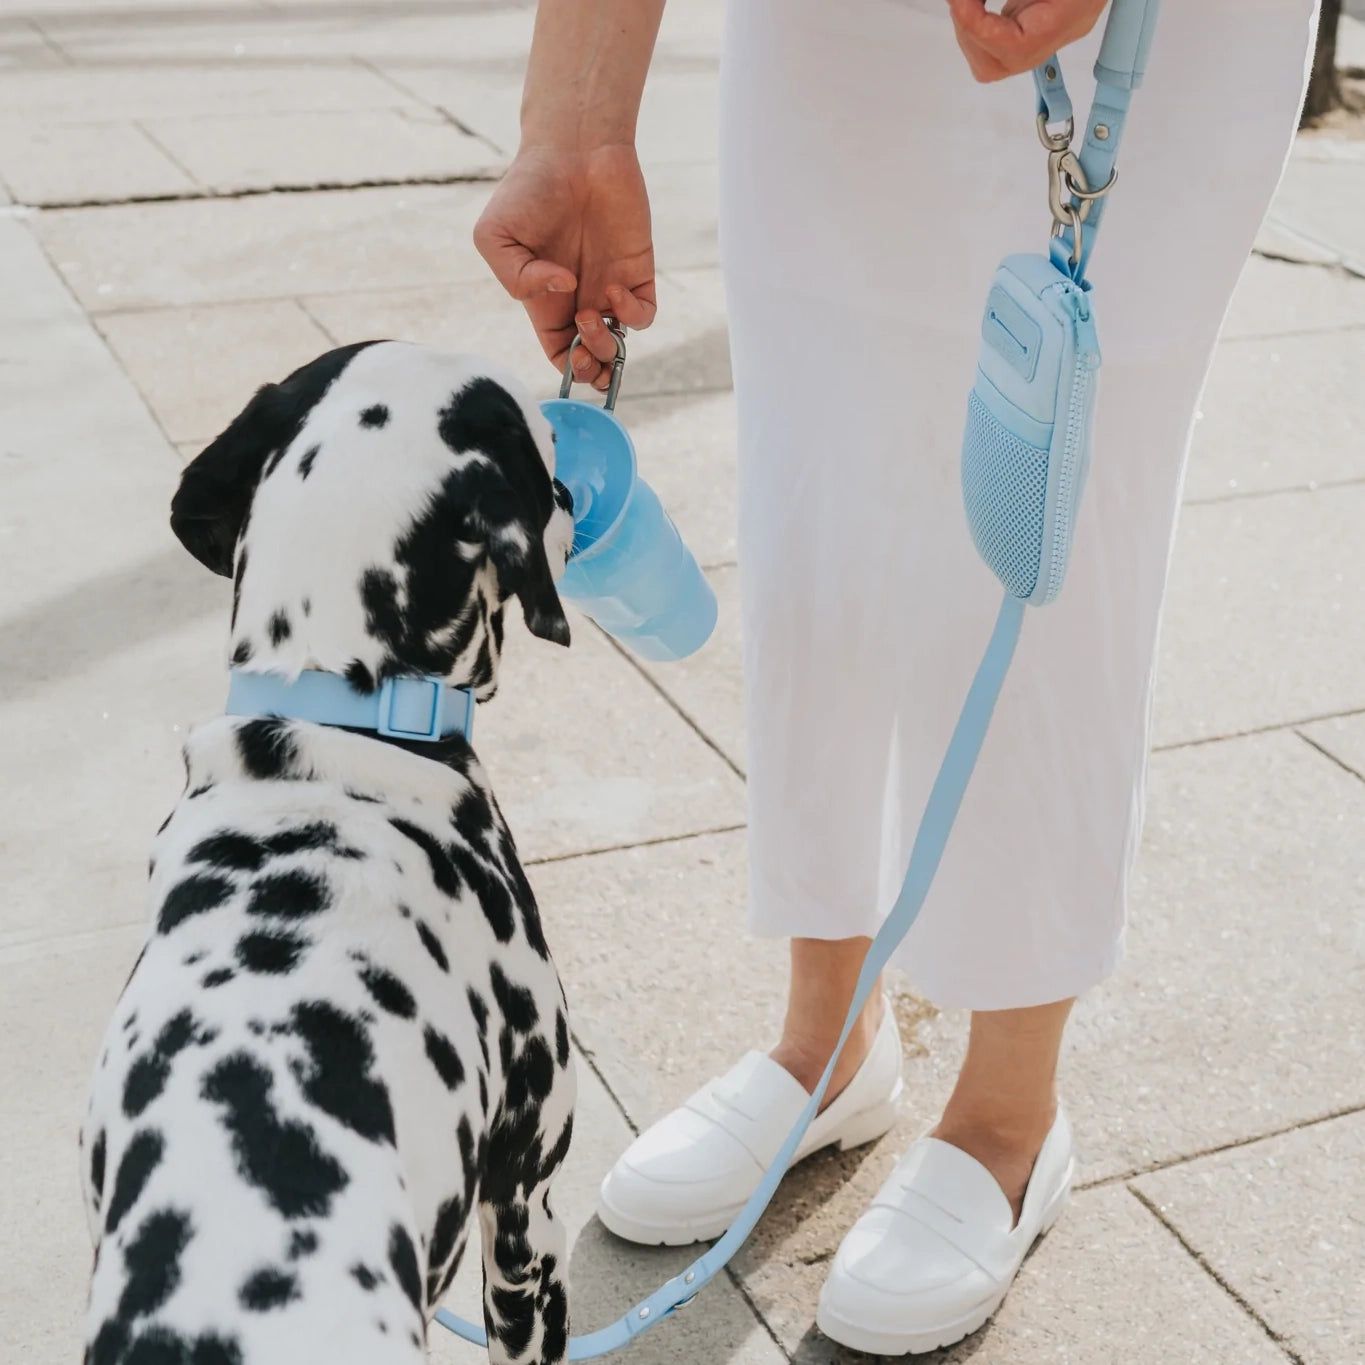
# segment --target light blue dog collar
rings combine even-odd
[[[231,669],[226,714],[238,716],[276,716],[334,726],[375,731],[379,736],[430,743],[457,733],[471,740],[475,707],[475,696],[471,689],[449,686],[440,678],[427,676],[387,678],[376,693],[360,693],[341,675],[315,670],[304,670],[293,683],[275,675]]]

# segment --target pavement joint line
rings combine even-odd
[[[1079,1192],[1132,1182],[1147,1176],[1178,1168],[1205,1158],[1251,1146],[1299,1131],[1304,1131],[1340,1119],[1365,1113],[1365,1102],[1345,1106],[1273,1129],[1155,1162],[1117,1174],[1079,1183],[1074,1188]]]
[[[72,59],[68,53],[48,35],[39,23],[33,17],[27,17],[24,22],[36,33],[43,45],[57,57],[63,65],[68,66],[73,64]]]
[[[297,307],[335,347],[342,344],[330,328],[325,325],[308,306],[305,298],[296,296],[292,300]]]
[[[1289,494],[1312,494],[1365,485],[1365,476],[1330,481],[1315,481],[1311,483],[1270,489],[1254,489],[1243,492],[1233,492],[1185,499],[1183,505],[1187,507],[1221,505],[1247,500],[1262,499]]]
[[[1271,212],[1266,218],[1266,223],[1290,238],[1296,238],[1307,246],[1332,256],[1334,260],[1329,263],[1295,261],[1291,263],[1322,266],[1361,278],[1365,278],[1365,262],[1358,261],[1348,255],[1346,251],[1290,223]]]
[[[1365,322],[1347,322],[1318,327],[1307,327],[1290,329],[1282,331],[1256,332],[1221,337],[1218,343],[1219,348],[1253,342],[1260,342],[1296,339],[1300,338],[1348,333],[1365,330]]]
[[[710,836],[734,833],[748,828],[744,822],[629,842],[526,859],[524,867],[550,866],[580,859],[590,858],[633,850],[681,843]]]
[[[1295,729],[1294,733],[1309,746],[1347,773],[1365,783],[1365,774],[1355,768],[1343,760],[1324,746],[1300,730]]]
[[[702,727],[698,721],[675,699],[630,652],[625,646],[597,627],[610,646],[625,659],[667,704],[720,759],[743,781],[748,782],[744,771]]]
[[[202,186],[202,182],[175,154],[171,149],[167,146],[146,126],[142,120],[137,118],[130,120],[131,124],[149,143],[166,157],[193,185]]]
[[[1195,1247],[1160,1210],[1154,1202],[1140,1191],[1128,1186],[1130,1193],[1168,1233],[1193,1260],[1252,1321],[1258,1325],[1272,1343],[1281,1350],[1293,1365],[1307,1365],[1304,1357],[1294,1350],[1285,1336],[1277,1331],[1235,1287],[1216,1270],[1206,1256]]]
[[[278,195],[345,193],[364,189],[438,187],[497,183],[501,178],[501,172],[475,171],[445,175],[398,177],[381,177],[342,181],[324,181],[307,184],[284,184],[233,189],[206,188],[202,189],[131,195],[115,199],[63,200],[14,206],[43,212],[95,210],[120,207],[188,202],[223,202]]]
[[[1212,736],[1207,736],[1160,745],[1153,746],[1150,752],[1154,754],[1172,752],[1190,748],[1295,729],[1300,726],[1336,719],[1346,719],[1365,714],[1365,708],[1348,708],[1348,709],[1293,719]]]

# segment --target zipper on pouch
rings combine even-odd
[[[1081,291],[1068,292],[1068,302],[1073,324],[1074,366],[1067,406],[1067,429],[1058,473],[1057,506],[1066,510],[1067,516],[1054,518],[1047,595],[1049,601],[1059,588],[1072,533],[1074,517],[1073,487],[1081,444],[1085,431],[1085,415],[1089,406],[1090,375],[1101,365],[1098,338],[1088,299]]]

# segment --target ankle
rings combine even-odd
[[[1036,1159],[1055,1121],[1057,1110],[1055,1095],[1035,1107],[1004,1110],[950,1103],[939,1123],[929,1135],[958,1148],[974,1158],[993,1175],[1011,1206],[1016,1223]]]
[[[781,1040],[768,1054],[794,1077],[808,1092],[813,1092],[827,1066],[842,1027],[842,1018],[834,1031],[816,1029],[788,1017]],[[851,1030],[834,1071],[821,1108],[827,1107],[850,1081],[868,1055],[881,1024],[885,1001],[880,992],[876,992],[867,1002]]]

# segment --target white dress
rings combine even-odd
[[[721,231],[739,422],[740,542],[750,811],[751,927],[760,934],[831,939],[873,934],[897,893],[926,797],[1002,593],[973,549],[960,502],[958,457],[985,290],[1001,255],[1044,248],[1050,223],[1030,78],[977,86],[953,40],[946,0],[730,0],[721,86]],[[1029,612],[1019,650],[935,886],[899,958],[921,990],[942,1006],[999,1010],[1075,996],[1108,975],[1122,958],[1126,877],[1139,838],[1158,624],[1192,423],[1219,326],[1291,147],[1315,28],[1313,0],[1166,0],[1143,87],[1136,94],[1092,271],[1104,359],[1092,467],[1067,584],[1055,605]],[[1079,123],[1089,105],[1098,32],[1063,55]]]

